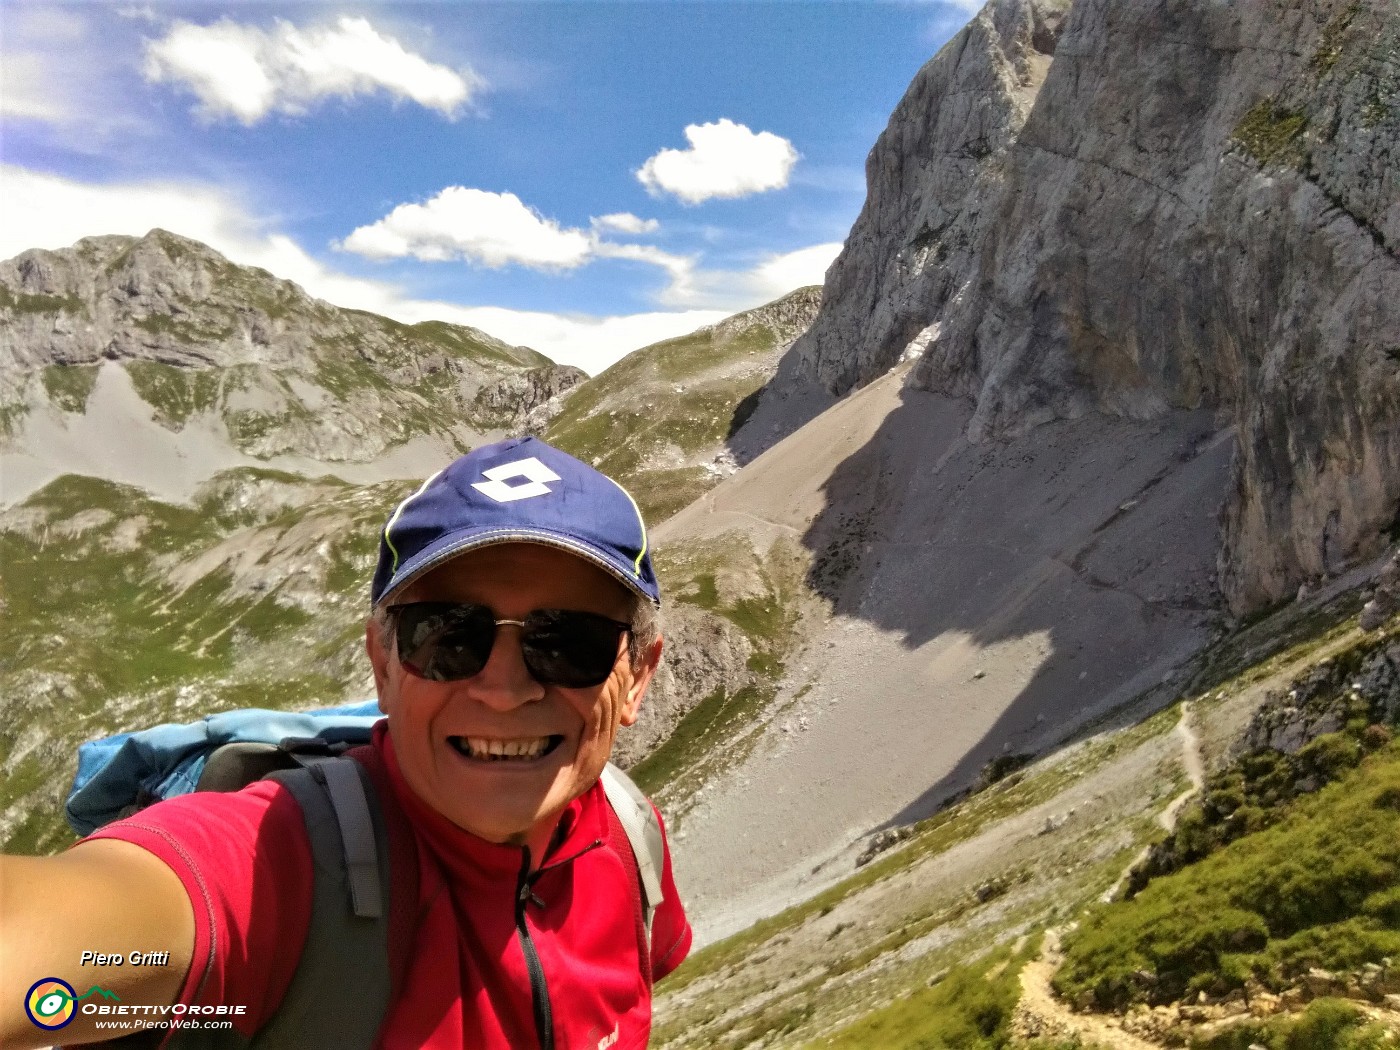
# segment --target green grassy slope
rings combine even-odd
[[[1382,694],[1367,698],[1359,687],[1364,668],[1400,639],[1400,627],[1358,641],[1295,684],[1288,693],[1304,715],[1329,709],[1345,712],[1341,729],[1321,734],[1291,755],[1266,747],[1246,753],[1210,778],[1202,795],[1137,874],[1134,898],[1098,913],[1071,941],[1056,986],[1069,998],[1105,1009],[1123,1009],[1132,1004],[1169,1002],[1203,993],[1217,999],[1247,987],[1278,993],[1296,985],[1313,968],[1350,971],[1400,955],[1400,742],[1393,740],[1400,709],[1387,713]]]
[[[695,500],[723,477],[722,469],[714,469],[726,439],[748,418],[759,392],[775,370],[779,353],[809,322],[819,298],[819,289],[803,288],[771,304],[704,330],[637,350],[574,391],[545,434],[546,439],[618,479],[632,492],[648,521],[659,522]]]
[[[57,803],[71,776],[77,743],[113,732],[245,706],[304,708],[368,695],[361,651],[364,613],[377,529],[390,507],[413,487],[403,482],[358,489],[333,479],[308,480],[264,470],[236,470],[218,475],[201,490],[192,506],[171,506],[126,486],[71,475],[58,479],[0,517],[0,560],[5,567],[0,635],[0,683],[8,712],[0,727],[0,823],[8,850],[46,851],[67,841]]]

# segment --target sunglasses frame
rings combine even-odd
[[[425,601],[395,604],[385,608],[391,622],[395,654],[400,663],[411,675],[425,680],[442,682],[465,681],[481,673],[489,661],[498,637],[498,628],[503,625],[521,628],[520,643],[522,659],[530,676],[542,685],[569,688],[593,688],[606,682],[621,655],[617,643],[625,636],[630,637],[634,631],[631,624],[589,611],[553,608],[532,610],[524,619],[498,618],[490,607],[480,603],[443,601]],[[462,619],[475,613],[484,613],[492,625],[489,645],[478,669],[467,675],[444,677],[426,674],[403,656],[403,610],[425,606],[435,607],[445,613],[463,609]],[[578,616],[588,621],[604,623],[619,630],[613,642],[613,655],[601,677],[580,681],[570,678],[561,679],[540,666],[540,661],[548,657],[531,646],[532,626],[539,623],[538,616]],[[420,643],[415,653],[425,645],[426,641]]]

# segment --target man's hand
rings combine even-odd
[[[0,856],[0,1046],[18,1049],[115,1038],[133,1031],[95,1028],[97,1020],[114,1020],[76,1011],[73,1022],[58,1031],[42,1029],[30,1021],[25,1011],[26,993],[37,980],[51,977],[65,980],[80,997],[96,984],[128,1004],[166,1005],[174,1002],[183,984],[194,948],[194,915],[186,892],[178,877],[158,858],[132,843],[101,839],[79,844],[62,855],[41,858]],[[165,965],[132,965],[132,954],[169,952]],[[84,964],[84,952],[122,957],[122,965],[95,965],[91,953]]]

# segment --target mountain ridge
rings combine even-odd
[[[199,242],[157,229],[140,238],[99,235],[58,251],[30,250],[0,264],[0,326],[5,334],[1,359],[8,381],[0,402],[0,449],[10,481],[4,498],[9,503],[65,472],[116,477],[182,499],[219,469],[261,464],[308,473],[331,471],[365,482],[431,473],[429,464],[536,419],[546,420],[561,396],[586,378],[583,372],[470,328],[434,321],[412,325],[313,299],[294,284],[256,268],[238,266]],[[127,447],[116,450],[91,430],[125,430]]]

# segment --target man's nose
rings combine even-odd
[[[513,624],[502,624],[497,626],[492,648],[486,664],[478,674],[467,680],[467,685],[477,700],[497,710],[507,710],[543,698],[545,689],[530,673],[524,662],[520,639],[521,628]]]

